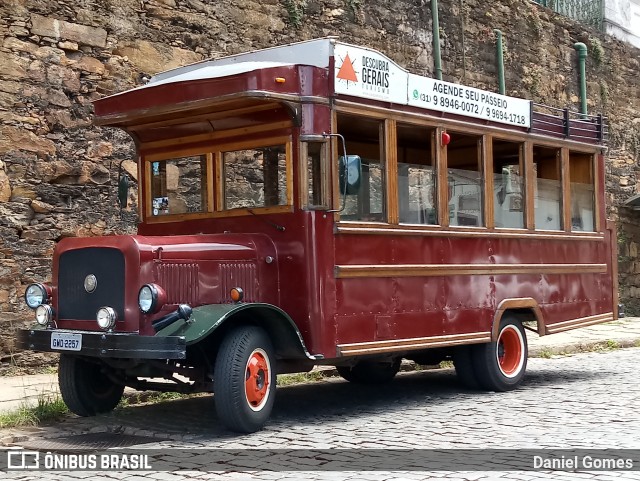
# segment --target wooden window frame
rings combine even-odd
[[[267,214],[293,211],[293,152],[291,135],[279,135],[244,141],[231,141],[210,146],[198,146],[140,155],[141,172],[144,172],[144,194],[138,196],[145,201],[139,208],[140,212],[144,213],[143,221],[149,224],[175,222],[187,220],[260,214]],[[222,154],[229,151],[247,149],[264,146],[285,144],[286,168],[286,205],[246,208],[224,209],[224,167],[222,159]],[[152,216],[151,181],[151,166],[153,162],[170,160],[189,156],[206,156],[207,180],[207,210],[202,212],[183,214],[170,214],[159,216]]]
[[[330,139],[323,140],[299,141],[299,163],[298,168],[300,173],[299,180],[298,198],[301,209],[306,210],[329,210],[331,201],[330,190],[330,179],[329,175],[330,169],[329,165],[330,161],[329,153],[331,150],[331,144]],[[321,144],[319,181],[321,204],[317,205],[309,203],[308,148],[310,143]]]
[[[282,136],[266,137],[253,140],[232,142],[221,144],[215,146],[214,156],[216,157],[216,192],[218,193],[215,211],[213,213],[213,217],[227,217],[258,214],[269,214],[293,211],[293,157],[292,140],[290,135]],[[223,155],[226,152],[276,145],[285,144],[286,186],[286,204],[282,205],[272,206],[241,207],[230,209],[225,209],[224,206],[225,201],[224,192],[225,177]]]
[[[599,146],[589,147],[576,142],[530,136],[526,133],[509,132],[496,128],[485,128],[454,120],[426,118],[422,115],[379,107],[357,105],[352,102],[340,101],[332,112],[332,132],[337,132],[337,115],[351,115],[381,122],[386,126],[384,136],[386,157],[385,174],[387,202],[387,221],[365,221],[341,220],[338,213],[333,213],[338,232],[402,235],[421,235],[488,236],[526,237],[552,239],[560,237],[573,240],[588,239],[603,239],[601,212],[602,202],[600,190],[601,174],[598,169]],[[413,224],[399,223],[399,205],[397,181],[397,123],[433,129],[434,140],[432,144],[436,181],[437,224]],[[478,137],[478,158],[481,163],[483,226],[450,226],[448,207],[448,168],[447,147],[442,144],[442,132],[458,133]],[[523,190],[524,228],[509,228],[495,227],[493,197],[486,194],[493,186],[493,138],[519,144],[520,168],[524,177]],[[557,164],[561,191],[560,207],[561,225],[559,230],[538,229],[535,224],[535,198],[534,147],[556,150],[559,159]],[[569,151],[592,156],[592,164],[595,195],[594,232],[572,231],[567,219],[567,211],[570,206],[570,183],[568,157]],[[333,161],[339,154],[340,144],[334,137],[330,143],[330,157],[328,167],[332,189],[331,198],[333,209],[340,209],[337,168]],[[393,127],[393,133],[388,132]]]
[[[193,148],[183,149],[145,155],[141,157],[140,161],[144,172],[144,197],[145,201],[144,206],[140,206],[140,212],[144,211],[144,221],[150,224],[157,223],[176,222],[209,217],[214,211],[213,186],[213,155],[205,149],[195,147]],[[152,190],[151,185],[152,179],[152,164],[155,162],[168,161],[191,156],[205,156],[205,161],[207,182],[206,187],[207,209],[201,212],[192,213],[168,214],[160,216],[154,216],[152,210]]]

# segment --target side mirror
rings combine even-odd
[[[359,193],[362,175],[362,164],[360,156],[355,155],[339,156],[339,174],[340,184],[339,186],[341,194],[351,195]]]

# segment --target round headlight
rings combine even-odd
[[[105,330],[112,329],[115,325],[117,317],[116,313],[114,309],[110,307],[102,307],[97,311],[96,318],[99,327]]]
[[[30,284],[25,291],[25,295],[24,296],[26,304],[32,309],[36,309],[39,305],[44,304],[47,300],[47,292],[45,287],[41,284]]]
[[[53,316],[53,309],[48,305],[40,305],[35,309],[35,314],[36,322],[40,325],[45,326],[52,322]]]
[[[166,292],[159,286],[155,284],[145,284],[140,289],[138,297],[138,302],[141,312],[145,314],[158,312],[167,300]]]

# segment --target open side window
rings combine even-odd
[[[448,187],[449,209],[449,226],[485,226],[483,207],[483,192],[484,188],[483,175],[482,140],[481,136],[468,135],[457,132],[450,132],[451,138],[447,151]]]
[[[344,205],[344,209],[339,216],[344,220],[385,222],[387,218],[386,207],[386,165],[384,135],[384,121],[349,115],[338,114],[338,133],[344,136],[347,150],[350,159],[342,159],[347,177],[350,167],[355,167],[353,160],[359,159],[359,181],[357,189],[347,189],[348,182],[342,181],[343,188],[340,192],[340,206]]]
[[[147,212],[148,216],[157,217],[180,214],[185,215],[204,213],[211,210],[208,192],[208,180],[209,170],[207,166],[208,154],[195,155],[148,161],[147,166],[149,178],[149,199]]]
[[[564,225],[562,211],[563,213],[561,163],[561,149],[544,147],[533,145],[533,166],[535,178],[534,210],[535,212],[535,228],[542,230],[562,230]]]
[[[414,125],[398,123],[397,128],[398,195],[400,223],[434,225],[438,223],[437,212],[437,174],[435,165],[434,142],[435,129]]]

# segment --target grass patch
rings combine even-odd
[[[607,350],[619,349],[620,347],[619,343],[616,341],[612,340],[608,340],[604,342]]]
[[[122,398],[117,408],[124,408],[130,406],[156,403],[166,401],[182,399],[190,397],[192,395],[175,392],[141,391],[143,392],[126,393]]]
[[[453,368],[454,366],[454,365],[453,361],[449,360],[444,360],[446,361],[441,361],[439,364],[439,368]]]
[[[15,410],[4,413],[0,413],[0,428],[9,428],[21,426],[36,426],[43,423],[60,420],[70,413],[61,397],[57,396],[40,396],[35,406],[31,406],[26,404],[20,407]]]
[[[537,357],[541,358],[548,359],[552,358],[553,354],[551,350],[546,348],[541,350],[540,350]]]
[[[283,374],[277,376],[277,386],[284,386],[312,382],[317,382],[322,380],[326,377],[323,371],[319,370],[314,370],[307,373]]]

